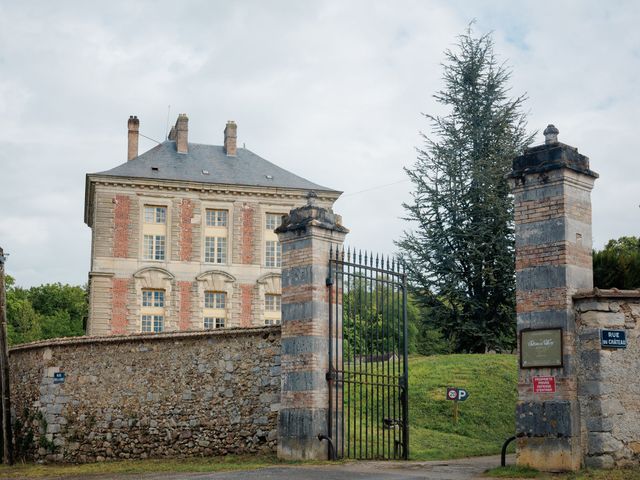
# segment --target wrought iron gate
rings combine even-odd
[[[353,251],[331,250],[327,283],[329,298],[329,369],[327,376],[329,395],[328,436],[331,440],[329,452],[330,458],[379,459],[408,459],[408,356],[406,277],[403,266],[394,259]]]

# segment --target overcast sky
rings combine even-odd
[[[593,193],[594,244],[600,248],[609,238],[640,234],[640,179],[636,149],[640,100],[640,2],[630,1],[346,1],[97,1],[0,1],[0,244],[10,255],[6,269],[23,287],[52,282],[83,284],[87,279],[90,256],[90,230],[83,222],[85,174],[109,169],[126,161],[126,120],[131,113],[140,117],[142,134],[160,140],[165,137],[169,104],[173,124],[178,113],[187,113],[190,119],[189,141],[221,145],[224,125],[231,118],[238,123],[238,142],[261,156],[311,181],[346,192],[334,207],[350,230],[348,244],[385,253],[395,252],[393,242],[406,229],[401,202],[409,200],[410,187],[402,168],[415,162],[415,147],[422,145],[419,134],[430,127],[420,113],[443,113],[431,97],[441,86],[443,51],[452,47],[471,19],[478,34],[493,31],[496,53],[513,68],[512,93],[528,93],[529,129],[541,132],[549,122],[560,128],[559,140],[579,148],[600,175]],[[153,147],[154,142],[142,141],[141,152]]]

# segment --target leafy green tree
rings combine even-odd
[[[7,295],[7,331],[8,340],[11,345],[30,342],[42,338],[41,325],[41,317],[33,308],[29,300],[17,297],[8,292]]]
[[[387,354],[392,351],[399,353],[402,347],[402,296],[397,287],[372,281],[352,281],[346,287],[343,299],[343,334],[346,341],[345,358],[364,355],[375,356]],[[424,319],[428,317],[410,292],[407,296],[407,318],[408,350],[410,354],[419,353],[425,355],[450,353],[452,349],[451,342],[436,328],[424,323]]]
[[[85,288],[78,286],[65,285],[58,283],[33,287],[28,290],[28,296],[35,310],[43,316],[42,323],[42,338],[52,338],[83,335],[84,331],[83,324],[88,312],[87,293]]]
[[[388,285],[384,287],[377,288],[368,281],[356,281],[346,286],[342,304],[343,332],[346,343],[346,348],[344,353],[346,357],[366,355],[371,356],[383,355],[392,352],[401,353],[402,338],[400,332],[403,328],[401,323],[403,306],[400,292],[395,288]],[[415,308],[407,303],[408,324],[409,330],[415,329]],[[416,346],[411,343],[411,339],[416,337],[410,333],[409,337],[408,350],[413,353]]]
[[[8,338],[11,345],[29,342],[42,339],[84,335],[84,320],[87,315],[88,309],[86,288],[77,286],[63,285],[59,283],[43,285],[26,289],[16,286],[13,277],[6,276],[7,294],[7,304]]]
[[[599,288],[635,289],[640,288],[640,237],[625,236],[618,239],[613,239],[608,242],[603,250],[593,252],[594,285]]]
[[[490,35],[474,37],[470,28],[459,39],[456,51],[445,51],[444,88],[433,96],[448,112],[442,116],[425,115],[431,125],[431,135],[423,135],[425,146],[418,150],[418,157],[414,167],[405,169],[413,185],[412,202],[403,204],[407,219],[414,224],[413,230],[406,231],[397,243],[417,300],[423,308],[429,308],[430,314],[426,324],[454,342],[456,352],[473,352],[510,349],[515,346],[515,295],[513,210],[510,192],[505,176],[510,171],[512,159],[533,139],[526,131],[526,119],[521,110],[526,96],[510,98],[508,84],[511,72],[496,60]]]

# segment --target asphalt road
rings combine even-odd
[[[213,473],[148,474],[142,475],[108,475],[91,476],[92,480],[221,480],[366,480],[467,480],[479,478],[484,471],[500,465],[500,456],[491,456],[445,461],[421,462],[354,462],[343,464],[329,464],[310,466],[293,466],[273,467],[244,471]],[[67,480],[79,480],[80,477],[63,477]],[[507,463],[512,464],[514,460],[511,455]]]

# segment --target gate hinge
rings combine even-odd
[[[338,377],[337,372],[333,371],[328,371],[325,376],[327,381],[336,381]]]
[[[333,285],[334,283],[334,282],[333,278],[329,277],[327,278],[326,279],[326,286],[328,287]]]

